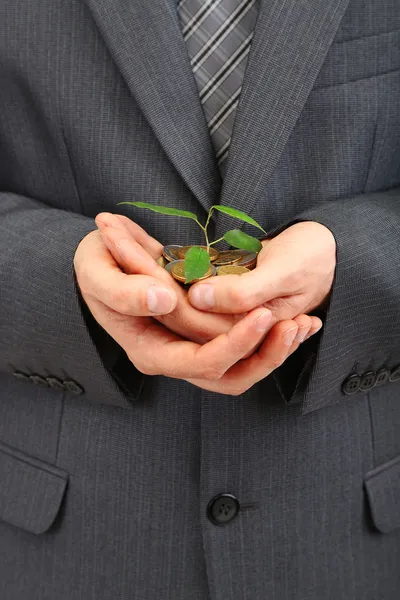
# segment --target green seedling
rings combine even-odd
[[[260,240],[245,233],[237,229],[229,230],[220,238],[210,243],[207,231],[213,211],[215,210],[252,225],[260,230],[267,235],[264,229],[252,218],[243,212],[224,205],[215,205],[210,208],[205,225],[202,225],[195,214],[191,212],[143,202],[120,202],[116,204],[128,204],[139,208],[143,208],[160,214],[191,219],[196,222],[204,233],[206,249],[194,245],[187,253],[184,260],[185,283],[189,283],[203,276],[208,270],[210,263],[210,257],[209,255],[210,247],[224,240],[229,243],[232,247],[257,253],[263,248]]]

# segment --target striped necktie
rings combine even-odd
[[[178,0],[178,12],[185,41],[187,45],[190,61],[209,129],[213,146],[216,153],[222,176],[225,174],[227,159],[235,117],[257,16],[259,0]]]

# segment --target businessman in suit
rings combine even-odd
[[[117,599],[176,600],[321,600],[397,600],[400,589],[400,272],[400,3],[394,0],[152,0],[0,0],[0,592],[4,600],[113,600]],[[225,204],[247,212],[268,231],[255,269],[247,275],[198,282],[186,294],[155,261],[165,243],[202,243],[195,223],[116,205],[133,199],[194,211],[202,221],[211,205]],[[226,215],[214,214],[210,232],[216,240],[232,223]]]

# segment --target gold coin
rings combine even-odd
[[[178,250],[182,248],[182,246],[176,245],[168,245],[164,247],[163,251],[163,255],[166,260],[170,262],[172,261],[179,260],[180,257],[178,253]]]
[[[215,266],[231,265],[237,263],[243,259],[243,254],[241,251],[233,250],[229,250],[227,251],[223,251],[219,252],[219,256],[215,261]]]
[[[157,262],[158,265],[164,268],[168,262],[163,255],[159,257],[156,262]]]
[[[246,267],[234,265],[227,265],[225,266],[221,266],[217,271],[217,275],[219,276],[235,274],[236,275],[240,275],[251,271],[247,268]]]
[[[193,245],[189,245],[187,246],[181,247],[178,251],[179,258],[184,259],[186,255],[186,254],[190,248],[194,247]],[[219,252],[213,248],[209,248],[210,261],[213,262],[218,258],[219,254]],[[198,247],[203,248],[204,250],[208,250],[206,246],[195,246]]]
[[[184,260],[177,260],[179,261],[174,261],[167,264],[165,268],[176,280],[184,284],[186,280],[184,269]],[[210,265],[206,273],[201,277],[191,281],[190,284],[194,283],[212,276],[216,274],[216,270],[214,266]]]

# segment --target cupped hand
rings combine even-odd
[[[295,224],[285,230],[273,239],[264,241],[254,270],[240,276],[234,275],[212,278],[193,285],[189,291],[189,300],[192,305],[200,310],[228,314],[248,311],[258,306],[268,307],[273,312],[273,321],[277,322],[283,319],[290,319],[299,314],[314,311],[328,300],[333,283],[336,265],[336,245],[334,237],[330,230],[317,222],[307,221]]]
[[[101,232],[103,241],[125,274],[140,274],[154,277],[166,283],[174,290],[177,300],[174,310],[166,314],[161,314],[156,305],[152,306],[154,318],[172,331],[188,340],[198,343],[204,343],[213,339],[219,334],[228,332],[231,328],[243,315],[239,314],[227,315],[208,314],[198,310],[190,304],[186,290],[170,276],[168,272],[157,264],[156,259],[162,256],[163,246],[138,225],[125,216],[108,213],[99,213],[96,217],[95,222]]]

